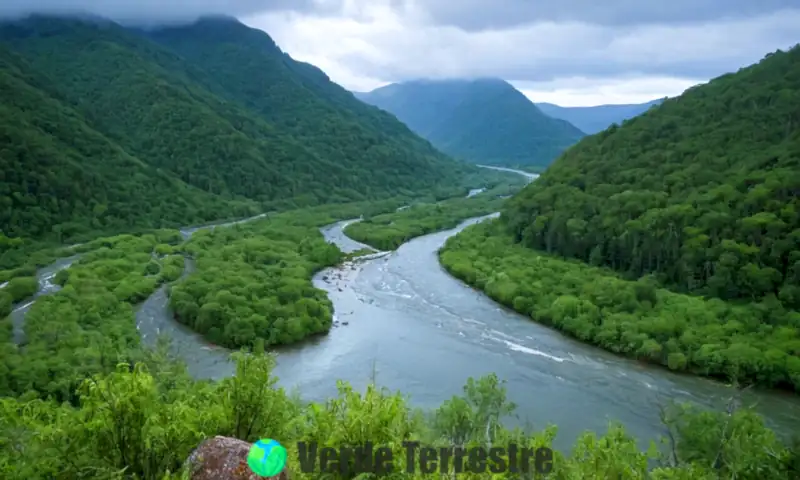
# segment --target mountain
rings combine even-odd
[[[146,163],[128,153],[117,143],[90,125],[87,119],[62,99],[44,89],[42,79],[31,75],[31,68],[23,59],[0,46],[0,158],[4,175],[0,187],[0,221],[6,234],[22,234],[39,237],[52,233],[60,240],[62,236],[68,238],[89,228],[128,229],[141,222],[142,211],[165,222],[193,222],[237,213],[233,202],[219,200],[212,194],[182,182],[157,167]],[[245,213],[248,205],[242,204],[239,213]]]
[[[143,31],[124,28],[110,21],[33,15],[25,20],[0,22],[0,97],[0,150],[4,175],[0,181],[0,220],[5,236],[68,241],[101,232],[188,224],[264,210],[419,193],[455,186],[478,169],[445,156],[389,114],[363,104],[313,66],[293,60],[266,34],[229,18],[204,18],[190,25]]]
[[[800,45],[788,51],[769,54],[759,63],[693,88],[622,125],[583,139],[553,163],[538,180],[509,201],[503,217],[519,243],[531,248],[559,254],[622,271],[634,278],[650,274],[676,289],[727,299],[750,301],[764,299],[773,324],[788,322],[798,327],[798,317],[779,308],[800,309],[800,107]]]
[[[588,134],[593,134],[604,130],[615,123],[620,124],[624,121],[647,111],[653,106],[661,104],[665,99],[657,99],[646,103],[640,104],[614,105],[603,105],[587,107],[563,107],[548,103],[536,103],[537,107],[548,116],[564,120],[569,122]]]
[[[355,94],[358,98],[389,112],[445,153],[476,163],[509,166],[529,166],[544,167],[585,134],[568,122],[547,116],[523,94],[505,81],[497,79],[478,79],[474,80],[415,81],[388,85],[369,92]]]

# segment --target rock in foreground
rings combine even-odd
[[[285,469],[278,475],[271,477],[262,477],[252,472],[247,463],[247,456],[252,444],[234,438],[218,436],[205,441],[186,459],[191,469],[191,480],[262,480],[266,479],[273,480],[289,480]]]

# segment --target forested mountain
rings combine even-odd
[[[530,247],[611,267],[635,277],[653,273],[668,286],[724,299],[761,300],[768,302],[772,322],[790,321],[799,327],[798,318],[779,311],[780,302],[789,309],[800,309],[800,46],[789,51],[769,54],[760,63],[697,86],[624,124],[586,138],[564,154],[536,181],[509,202],[503,216],[519,242]]]
[[[417,81],[393,84],[365,93],[355,94],[362,100],[394,114],[413,130],[443,151],[456,157],[477,163],[510,166],[533,166],[544,167],[585,134],[569,123],[545,115],[523,94],[505,81],[498,79],[479,79],[477,80]]]
[[[211,194],[191,186],[127,153],[123,148],[88,124],[87,120],[67,103],[39,87],[47,82],[30,74],[31,70],[24,60],[0,46],[0,158],[3,174],[0,184],[0,221],[4,233],[41,236],[54,232],[57,241],[87,229],[126,229],[140,223],[144,214],[166,222],[192,222],[236,213],[230,202],[220,201]],[[243,206],[240,213],[248,211]]]
[[[564,107],[549,103],[536,103],[536,107],[549,116],[567,121],[574,125],[587,134],[593,134],[604,130],[615,123],[619,125],[625,120],[632,118],[645,112],[654,106],[662,103],[665,99],[658,99],[641,104],[602,105],[586,107]]]
[[[450,187],[477,169],[446,157],[387,113],[364,105],[314,67],[294,61],[277,47],[267,34],[227,18],[206,18],[190,26],[145,32],[126,29],[110,21],[40,16],[0,24],[1,142],[3,178],[0,182],[0,224],[6,236],[67,240],[99,232],[183,224],[245,214],[252,211],[329,202],[360,200]]]

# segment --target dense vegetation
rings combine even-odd
[[[62,291],[39,299],[27,314],[23,344],[11,344],[7,318],[0,334],[0,452],[0,477],[11,479],[68,478],[134,478],[158,480],[189,478],[181,469],[185,458],[203,439],[223,434],[251,441],[269,435],[289,447],[291,478],[318,479],[324,475],[298,472],[296,441],[305,440],[338,447],[372,442],[396,449],[397,478],[438,478],[438,474],[404,474],[402,441],[415,439],[432,445],[551,445],[557,428],[528,432],[503,428],[500,422],[515,409],[495,375],[468,381],[463,395],[447,401],[435,413],[411,410],[407,399],[371,386],[362,394],[341,383],[339,395],[323,404],[305,404],[274,385],[272,358],[259,353],[265,345],[292,341],[325,325],[329,302],[309,285],[311,271],[342,257],[337,248],[321,242],[316,226],[362,214],[368,218],[399,208],[407,198],[386,201],[319,207],[273,215],[245,224],[196,233],[187,244],[176,230],[98,239],[74,249],[82,254],[78,262],[55,277]],[[556,453],[550,478],[573,480],[591,478],[711,480],[718,478],[761,479],[791,479],[797,470],[797,449],[784,444],[748,409],[731,414],[694,411],[673,405],[664,417],[671,441],[661,454],[640,451],[621,426],[612,425],[603,437],[588,432],[577,440],[572,452]],[[151,352],[143,348],[136,327],[134,306],[163,284],[172,283],[173,302],[185,312],[197,312],[195,327],[224,344],[254,346],[255,355],[239,355],[236,376],[216,383],[190,380],[182,367],[168,357],[165,343]],[[198,271],[181,280],[185,253],[195,257]],[[487,478],[487,473],[464,473],[463,478]],[[663,465],[648,475],[649,460]],[[339,474],[332,478],[353,479],[356,474]]]
[[[250,347],[259,344],[267,346],[292,343],[310,335],[328,332],[332,323],[333,307],[325,292],[314,287],[310,279],[317,270],[340,263],[345,257],[337,247],[326,242],[319,231],[319,227],[340,220],[357,217],[367,208],[380,212],[397,208],[399,199],[369,205],[325,206],[271,215],[264,220],[196,233],[183,249],[196,259],[196,271],[171,289],[170,302],[177,319],[201,333],[213,343],[233,348]]]
[[[611,270],[544,254],[515,243],[500,221],[470,227],[448,240],[440,253],[441,263],[450,273],[467,283],[483,290],[493,299],[537,321],[553,327],[577,338],[617,353],[666,366],[674,371],[686,371],[744,383],[793,389],[800,392],[800,342],[795,325],[800,325],[800,312],[782,310],[768,304],[738,305],[712,299],[671,292],[660,287],[655,279],[647,276],[635,281],[624,279]],[[780,324],[769,324],[779,318]]]
[[[506,82],[498,79],[481,79],[476,80],[420,81],[388,85],[367,93],[358,93],[359,98],[394,114],[413,130],[443,151],[453,156],[477,163],[510,166],[528,165],[546,167],[562,152],[585,134],[568,122],[545,115],[523,94]]]
[[[603,105],[584,107],[563,107],[548,103],[536,103],[537,107],[546,115],[564,120],[574,125],[582,131],[588,134],[594,134],[604,130],[614,124],[622,124],[624,120],[632,118],[645,112],[654,106],[661,104],[665,99],[659,99],[640,104],[623,104]]]
[[[160,31],[155,42],[145,33],[125,29],[110,22],[35,16],[24,20],[0,22],[0,158],[4,175],[0,185],[0,268],[16,268],[18,257],[42,248],[37,241],[75,242],[113,233],[130,233],[153,228],[170,227],[323,203],[347,202],[450,190],[468,183],[467,176],[493,175],[444,156],[387,113],[363,104],[312,66],[296,62],[280,51],[266,34],[229,19],[207,19],[188,27]],[[189,52],[182,42],[196,46]]]
[[[9,319],[4,320],[0,342],[0,395],[23,394],[30,392],[64,401],[74,400],[74,390],[82,379],[94,373],[112,371],[118,361],[139,359],[139,335],[136,329],[133,305],[147,298],[159,284],[177,279],[183,271],[183,257],[172,253],[172,247],[183,239],[177,231],[165,230],[142,236],[125,235],[96,240],[83,248],[83,256],[71,267],[56,274],[55,282],[64,287],[58,293],[39,298],[25,315],[24,342],[18,346],[11,343]]]
[[[378,215],[348,225],[343,231],[348,237],[382,251],[392,250],[411,239],[423,235],[456,227],[463,220],[497,212],[501,207],[506,197],[518,191],[525,182],[521,177],[517,185],[502,185],[467,198],[451,199],[436,203],[420,203],[403,208],[395,212]]]
[[[253,441],[266,436],[278,439],[289,451],[288,473],[295,479],[355,479],[356,471],[302,473],[299,468],[297,441],[316,442],[321,446],[362,446],[368,442],[394,450],[392,479],[440,479],[440,473],[406,473],[404,442],[416,440],[425,445],[448,447],[499,446],[515,444],[520,448],[550,446],[557,430],[553,425],[532,433],[505,429],[500,422],[515,409],[507,399],[504,385],[493,375],[466,382],[463,394],[443,403],[439,409],[428,414],[411,409],[406,398],[371,385],[363,392],[356,392],[348,384],[340,383],[338,396],[322,404],[303,404],[275,385],[276,379],[271,373],[274,361],[270,356],[238,354],[237,375],[217,383],[195,382],[157,350],[136,366],[120,364],[114,373],[93,376],[80,384],[72,404],[38,400],[0,399],[0,476],[9,479],[68,478],[143,479],[150,480],[189,479],[188,472],[182,471],[183,461],[204,438],[222,435]],[[612,424],[603,436],[587,432],[577,440],[571,453],[554,452],[548,477],[558,480],[581,480],[591,478],[679,480],[710,480],[714,479],[773,480],[797,478],[798,451],[781,443],[756,415],[747,410],[736,410],[730,415],[673,406],[665,409],[666,443],[662,454],[641,452],[622,427]],[[505,474],[491,474],[487,469],[482,472],[464,472],[459,479],[512,478]],[[546,478],[530,472],[522,478]]]
[[[800,308],[800,112],[800,46],[788,52],[773,53],[758,64],[694,88],[621,126],[583,140],[558,160],[536,182],[510,201],[504,215],[517,240],[526,246],[614,268],[635,277],[651,273],[674,288],[731,299],[779,301],[789,308]]]
[[[683,370],[800,391],[800,171],[800,47],[770,55],[759,64],[699,86],[634,119],[581,141],[555,162],[538,180],[507,202],[499,223],[471,228],[448,242],[440,257],[454,275],[485,290],[496,299],[537,320],[608,349]]]

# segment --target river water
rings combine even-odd
[[[433,409],[453,395],[460,394],[466,379],[494,372],[507,383],[509,398],[518,405],[516,423],[539,428],[550,422],[559,426],[557,448],[568,449],[578,434],[588,429],[603,432],[611,419],[620,421],[643,442],[660,434],[658,406],[670,400],[688,400],[719,409],[733,393],[729,387],[704,379],[674,374],[665,370],[624,359],[565,337],[522,316],[501,307],[477,291],[450,277],[438,263],[437,252],[446,239],[469,225],[495,215],[465,221],[455,229],[413,239],[395,251],[321,272],[314,277],[314,285],[326,291],[334,304],[337,326],[326,335],[278,350],[276,373],[282,386],[298,390],[307,400],[321,400],[336,394],[336,380],[346,380],[360,389],[374,378],[378,384],[409,395],[413,405]],[[208,345],[200,337],[174,321],[167,305],[166,289],[160,289],[140,306],[135,317],[145,344],[152,344],[159,335],[170,335],[174,351],[185,360],[191,374],[198,378],[221,379],[234,373],[228,351]],[[800,399],[781,393],[748,392],[743,397],[746,405],[757,403],[756,409],[781,433],[800,431]],[[341,230],[352,220],[322,228],[323,235],[347,252],[367,247],[346,237]]]
[[[25,315],[38,297],[59,291],[61,287],[53,282],[55,276],[59,271],[69,267],[78,257],[78,254],[73,256],[61,258],[52,264],[37,271],[37,277],[39,285],[39,289],[34,296],[14,306],[10,315],[12,323],[12,339],[14,343],[21,344],[24,340],[24,321]]]

